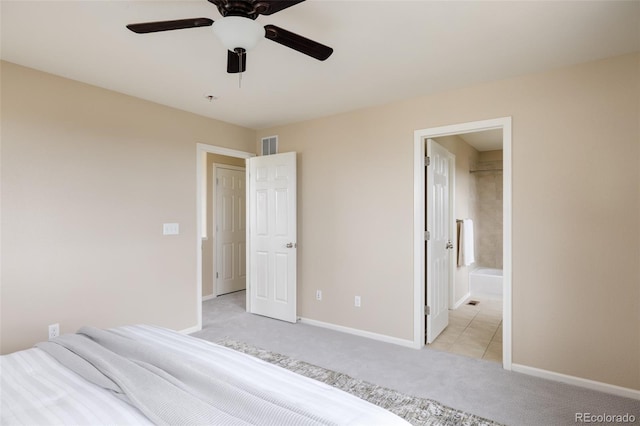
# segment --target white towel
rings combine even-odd
[[[463,219],[462,223],[458,223],[458,266],[468,266],[475,262],[474,249],[474,238],[473,221],[470,219]]]

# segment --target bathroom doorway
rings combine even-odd
[[[454,154],[456,158],[454,186],[453,191],[454,229],[452,233],[452,263],[448,305],[449,321],[447,326],[427,347],[496,362],[502,362],[502,327],[503,207],[503,129],[493,129],[477,132],[439,137],[431,139]],[[431,210],[427,207],[427,219]]]
[[[456,188],[454,214],[457,224],[452,234],[454,271],[449,294],[450,323],[441,335],[429,347],[494,361],[501,361],[505,369],[511,369],[511,147],[511,118],[503,118],[415,131],[415,223],[415,264],[416,330],[422,336],[414,336],[418,347],[424,346],[425,316],[429,314],[429,301],[425,299],[429,272],[424,263],[429,244],[425,242],[426,232],[425,175],[425,140],[433,139],[453,153],[456,159],[455,182]],[[467,230],[465,239],[459,240],[462,230]],[[471,244],[462,250],[471,233]]]

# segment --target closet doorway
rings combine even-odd
[[[246,175],[245,168],[231,165],[214,162],[213,167],[212,192],[212,201],[214,205],[212,209],[212,221],[213,228],[211,233],[214,237],[213,245],[214,249],[213,258],[213,289],[216,296],[246,289]],[[223,159],[217,158],[213,161],[219,161]]]
[[[229,292],[235,287],[242,286],[246,268],[244,261],[246,254],[246,238],[244,234],[246,227],[246,210],[245,196],[246,198],[244,159],[213,153],[206,153],[206,188],[204,196],[202,244],[202,270],[203,300],[207,300]],[[245,250],[243,255],[239,256],[239,249]],[[245,268],[240,276],[239,267]]]
[[[196,269],[197,275],[196,299],[197,325],[187,332],[198,331],[202,329],[202,301],[217,297],[214,279],[215,275],[214,248],[214,232],[215,228],[212,212],[215,204],[213,198],[214,164],[224,164],[237,167],[244,167],[246,159],[255,156],[255,154],[216,146],[198,143],[196,147],[196,171],[197,183],[196,188],[197,198],[197,231],[196,235],[197,261]]]

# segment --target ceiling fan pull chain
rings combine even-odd
[[[246,51],[242,48],[235,48],[234,50],[238,56],[239,70],[238,74],[239,78],[239,88],[241,89],[243,71],[246,65],[243,62],[243,60],[246,60],[244,55]]]

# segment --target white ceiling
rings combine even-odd
[[[258,21],[263,24],[271,23],[333,47],[335,52],[326,62],[320,62],[268,40],[262,42],[248,54],[247,72],[243,74],[242,88],[238,88],[238,76],[226,74],[226,52],[209,27],[140,35],[128,31],[124,26],[129,23],[197,17],[220,18],[217,8],[206,0],[180,1],[147,0],[139,1],[1,1],[1,57],[5,60],[195,113],[256,129],[299,121],[483,82],[501,79],[640,50],[640,1],[472,1],[429,1],[309,0],[270,16],[259,16]],[[206,94],[218,96],[218,100],[208,102]]]

